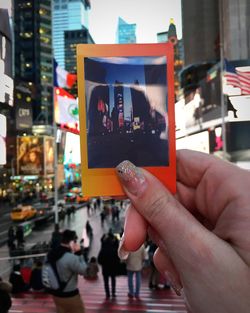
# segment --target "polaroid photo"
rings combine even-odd
[[[115,167],[124,160],[129,160],[137,166],[145,168],[161,180],[171,192],[175,193],[176,185],[175,123],[174,114],[174,81],[173,48],[169,42],[162,44],[130,44],[116,45],[78,44],[77,49],[77,66],[80,128],[81,156],[82,186],[84,195],[92,197],[97,196],[119,196],[124,194],[115,171]]]

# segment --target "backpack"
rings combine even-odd
[[[56,291],[63,292],[63,291],[68,283],[72,277],[72,275],[66,282],[62,282],[60,279],[60,277],[57,270],[56,263],[51,263],[47,261],[43,266],[42,271],[42,282],[45,288],[49,291]]]

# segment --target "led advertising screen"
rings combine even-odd
[[[8,105],[13,106],[13,87],[14,85],[12,77],[12,46],[11,31],[9,21],[8,9],[0,9],[0,78],[1,76],[0,83],[0,102],[10,104]]]
[[[74,164],[78,165],[81,163],[80,152],[80,136],[76,134],[68,132],[66,134],[65,148],[64,157],[64,163],[65,165],[70,164]]]
[[[0,157],[0,165],[5,165],[6,163],[6,131],[7,133],[6,126],[6,117],[4,115],[0,114],[0,152],[1,150]]]
[[[54,138],[47,136],[24,136],[22,137],[17,137],[17,175],[50,175],[54,174]]]

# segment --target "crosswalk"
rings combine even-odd
[[[117,278],[116,298],[108,300],[105,299],[105,295],[101,274],[98,279],[89,281],[79,277],[79,288],[85,307],[87,313],[118,313],[120,312],[139,313],[143,312],[148,313],[187,313],[183,298],[179,297],[170,289],[154,290],[150,290],[147,285],[147,279],[144,277],[142,284],[140,295],[140,299],[130,299],[127,295],[127,279],[124,275]],[[56,312],[54,304],[51,296],[47,294],[37,293],[25,293],[12,300],[12,308],[8,311],[11,313],[54,313]]]

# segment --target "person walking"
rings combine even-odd
[[[120,262],[117,251],[119,243],[117,238],[116,238],[113,233],[111,229],[108,234],[104,235],[101,240],[102,243],[101,248],[98,255],[98,262],[102,267],[102,272],[104,283],[104,287],[106,295],[106,296],[107,301],[110,297],[109,278],[111,278],[112,298],[116,297],[116,274],[117,274]]]
[[[139,248],[139,249],[133,252],[130,252],[127,259],[126,258],[126,263],[128,282],[128,287],[129,291],[128,293],[128,297],[131,298],[135,297],[135,298],[139,299],[140,290],[141,284],[141,272],[143,267],[143,263],[146,258],[146,252],[144,244]],[[135,289],[134,287],[133,278],[135,275]]]
[[[61,241],[62,237],[62,233],[60,231],[59,225],[57,222],[54,227],[54,231],[52,232],[50,245],[52,250],[53,249],[54,249],[60,246]]]
[[[67,230],[62,233],[61,243],[59,247],[49,252],[47,257],[47,261],[55,267],[61,282],[65,282],[66,284],[63,290],[49,290],[53,297],[53,300],[56,306],[57,313],[84,313],[85,311],[83,302],[80,296],[79,291],[77,287],[78,279],[78,275],[84,275],[86,268],[86,264],[80,249],[80,244],[77,252],[76,249],[76,244],[74,243],[74,248],[75,252],[73,253],[71,248],[72,242],[76,240],[76,235],[75,231]]]

